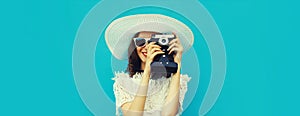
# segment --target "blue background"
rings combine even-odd
[[[188,106],[189,108],[185,111],[183,115],[198,115],[198,110],[202,102],[210,80],[211,66],[210,67],[211,62],[210,57],[209,50],[206,42],[199,31],[192,22],[191,22],[186,18],[179,14],[173,11],[167,9],[156,7],[140,7],[129,10],[116,17],[118,18],[129,15],[136,14],[161,14],[173,17],[183,22],[190,27],[194,34],[195,39],[193,47],[188,51],[183,54],[182,63],[181,74],[189,74],[187,75],[193,79],[188,83],[189,90],[186,94],[185,101],[183,105],[184,110]],[[106,94],[113,103],[115,99],[113,91],[113,83],[114,81],[110,78],[114,77],[114,72],[124,72],[126,69],[128,64],[127,60],[119,60],[113,57],[110,52],[105,42],[104,35],[104,31],[99,39],[96,51],[96,66],[97,74],[100,83]],[[198,63],[200,65],[194,65]]]
[[[300,102],[299,87],[300,74],[299,73],[300,58],[299,51],[299,24],[300,17],[298,3],[293,1],[243,0],[201,0],[200,2],[204,5],[214,18],[220,29],[224,39],[227,55],[227,74],[223,89],[218,100],[215,105],[207,115],[219,116],[236,115],[300,115],[297,107]],[[99,0],[48,0],[40,1],[36,0],[20,1],[2,1],[0,5],[0,55],[1,53],[0,62],[0,115],[92,115],[85,106],[78,95],[75,85],[72,73],[72,52],[73,44],[76,32],[82,20],[88,12]],[[189,107],[183,115],[194,115],[198,114],[198,108]],[[198,106],[194,102],[192,106]]]

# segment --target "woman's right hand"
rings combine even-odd
[[[147,54],[146,65],[145,70],[146,70],[150,71],[151,69],[150,70],[150,65],[153,61],[154,57],[159,54],[164,54],[164,52],[162,51],[160,46],[155,44],[155,42],[152,42],[150,43],[146,46],[147,50]]]

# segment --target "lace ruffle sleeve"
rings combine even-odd
[[[189,77],[187,76],[189,75],[181,75],[180,84],[180,90],[179,101],[180,105],[179,108],[180,106],[178,114],[181,115],[183,110],[183,106],[182,108],[184,99],[186,93],[188,89],[188,82],[189,82],[191,78]]]
[[[127,84],[124,83],[128,83],[128,81],[130,78],[128,74],[124,73],[115,73],[115,77],[112,79],[115,81],[113,87],[115,97],[116,101],[116,116],[118,116],[122,115],[121,106],[125,103],[133,101],[134,97],[134,93],[133,95],[132,92],[128,91],[128,87],[123,86]]]

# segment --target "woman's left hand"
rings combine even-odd
[[[174,56],[174,62],[179,63],[177,64],[181,64],[181,60],[183,51],[183,46],[182,46],[178,37],[174,38],[176,39],[171,40],[169,44],[169,48],[166,50],[170,52],[167,53],[170,54],[174,52],[175,53]],[[174,33],[173,33],[174,35],[176,34]]]

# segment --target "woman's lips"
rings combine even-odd
[[[147,52],[142,52],[142,53],[146,58],[147,56]]]

